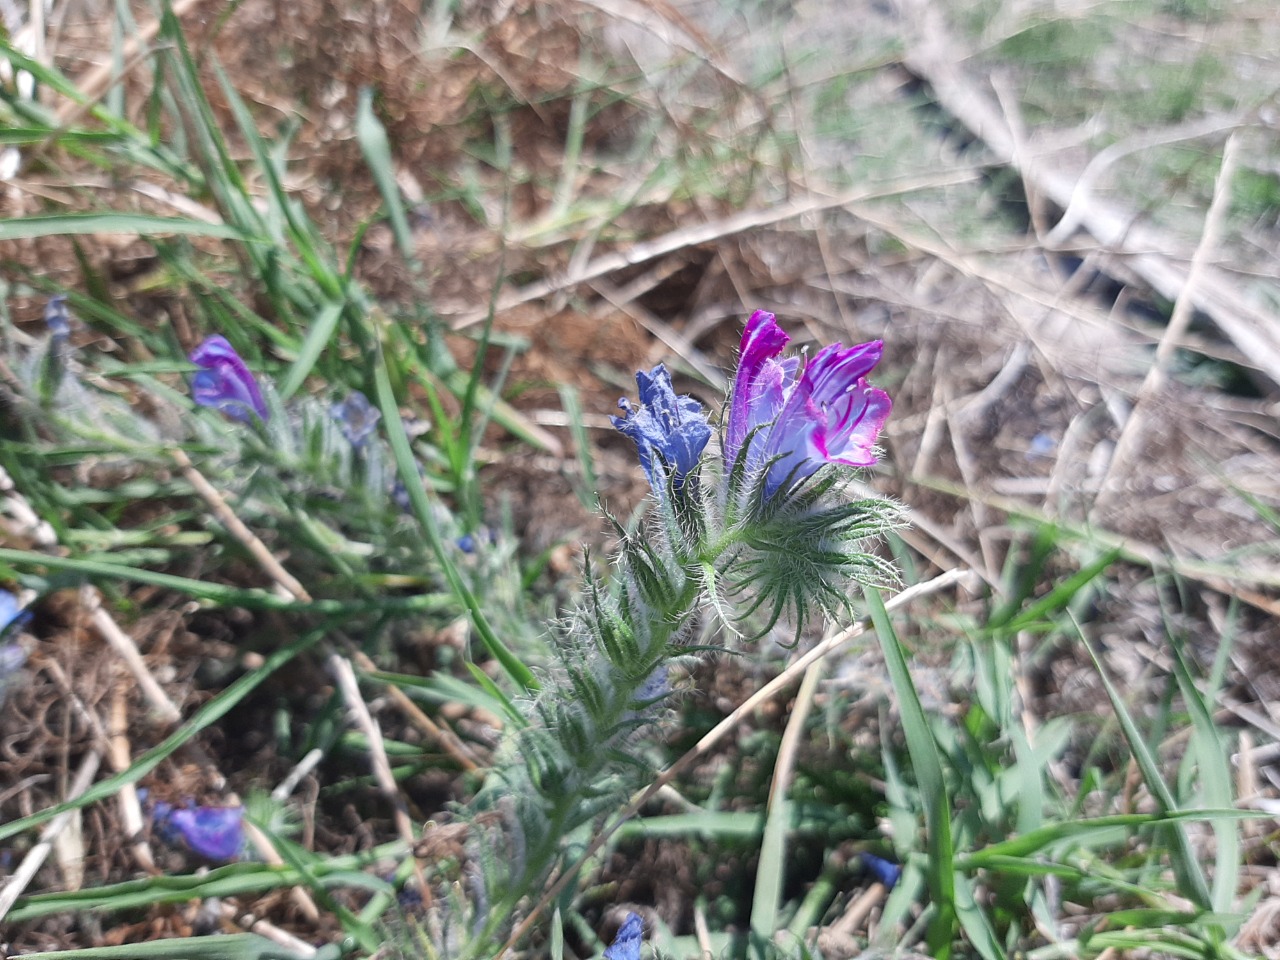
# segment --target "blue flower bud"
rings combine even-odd
[[[65,295],[57,295],[48,300],[44,313],[44,320],[49,331],[51,338],[56,342],[64,342],[70,337],[71,329],[70,314],[67,307],[67,299]]]
[[[380,411],[372,405],[365,395],[359,391],[351,391],[343,401],[334,403],[330,409],[332,415],[339,423],[341,431],[351,445],[356,448],[362,447],[376,430],[381,417]]]
[[[243,826],[243,807],[220,808],[198,805],[185,808],[176,808],[162,801],[157,801],[152,808],[154,822],[160,835],[170,841],[180,839],[192,851],[209,860],[226,861],[237,859],[245,845]]]
[[[624,397],[619,404],[626,417],[610,417],[611,421],[616,428],[635,442],[642,467],[656,495],[663,496],[666,476],[670,476],[676,489],[680,488],[685,477],[694,471],[711,434],[704,408],[692,397],[675,395],[669,372],[660,364],[648,373],[639,370],[636,375],[641,406],[637,407]],[[659,458],[664,469],[662,473],[655,472],[654,455]]]

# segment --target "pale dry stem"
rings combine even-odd
[[[1231,184],[1238,161],[1239,137],[1234,132],[1226,142],[1212,200],[1205,219],[1201,237],[1191,261],[1185,283],[1179,293],[1166,330],[1157,347],[1155,358],[1140,387],[1131,411],[1123,426],[1091,513],[1095,514],[1113,504],[1125,488],[1125,479],[1142,453],[1149,416],[1148,409],[1164,388],[1177,341],[1186,331],[1192,319],[1195,294],[1209,264],[1210,256],[1219,244],[1231,196]]]
[[[55,842],[72,821],[82,815],[82,810],[75,808],[65,811],[50,820],[41,832],[39,841],[31,848],[0,893],[0,921],[4,918],[53,850]],[[88,789],[97,773],[103,756],[99,749],[94,749],[85,756],[64,799],[70,801],[78,797]]]

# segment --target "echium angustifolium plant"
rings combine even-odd
[[[128,475],[148,477],[173,470],[170,452],[177,444],[187,448],[200,471],[232,502],[236,512],[253,529],[278,530],[293,546],[294,563],[304,567],[303,547],[315,548],[311,558],[323,571],[348,580],[339,590],[351,589],[350,575],[389,570],[408,573],[434,586],[438,564],[399,502],[403,494],[386,440],[378,432],[380,414],[361,392],[341,389],[323,396],[299,395],[284,403],[269,378],[256,376],[226,337],[216,334],[203,339],[188,355],[193,368],[186,376],[190,402],[168,385],[145,374],[113,381],[113,372],[129,373],[111,357],[78,350],[73,342],[80,327],[62,295],[49,299],[45,312],[47,334],[12,352],[17,384],[10,406],[20,427],[68,445],[87,444],[95,450],[93,461]],[[446,536],[457,543],[466,533],[441,506],[436,518]],[[144,483],[160,498],[170,493],[159,485]],[[86,369],[91,357],[99,369]],[[154,550],[149,559],[163,561]],[[189,403],[206,412],[191,411]]]
[[[896,573],[888,563],[866,551],[865,543],[901,521],[892,502],[840,496],[849,469],[877,463],[876,443],[891,407],[888,395],[865,380],[881,357],[882,343],[825,347],[807,362],[781,356],[789,339],[769,312],[756,311],[747,323],[720,441],[720,457],[705,455],[713,431],[699,402],[676,394],[665,367],[638,373],[639,405],[624,399],[614,425],[634,442],[653,494],[651,516],[640,534],[629,534],[614,524],[621,539],[611,584],[589,578],[580,604],[559,630],[556,666],[544,674],[540,692],[470,812],[478,825],[483,811],[496,811],[503,828],[485,831],[477,852],[486,868],[486,893],[475,906],[481,935],[472,948],[481,952],[529,894],[537,896],[572,844],[621,803],[651,773],[633,752],[640,731],[657,719],[669,694],[668,666],[693,654],[688,644],[697,619],[707,610],[735,626],[731,633],[762,636],[786,616],[799,631],[815,610],[830,616],[848,612],[850,585],[892,582]]]

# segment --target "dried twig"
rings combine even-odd
[[[101,604],[101,597],[96,588],[85,586],[81,592],[81,603],[90,613],[90,622],[96,631],[118,654],[138,685],[143,695],[164,725],[173,726],[181,721],[181,713],[177,706],[172,702],[151,673],[131,636],[121,629],[110,614]]]
[[[910,178],[848,192],[834,197],[812,196],[791,203],[775,205],[761,210],[750,210],[721,219],[676,230],[657,238],[639,243],[625,250],[602,255],[574,272],[534,283],[499,296],[492,312],[500,313],[519,305],[546,297],[554,293],[675,252],[761,227],[775,224],[808,214],[915,191],[972,181],[980,174],[976,168],[962,168],[931,176]],[[483,321],[490,313],[489,308],[477,309],[468,303],[436,303],[437,313],[450,318],[453,329],[461,329]]]
[[[43,864],[52,850],[56,839],[75,817],[81,816],[82,811],[76,807],[65,811],[50,820],[41,833],[39,842],[30,850],[0,893],[0,921],[4,918]],[[92,783],[99,768],[102,756],[100,751],[96,749],[85,756],[65,799],[72,800],[84,793]]]
[[[938,102],[986,144],[999,161],[1018,171],[1044,195],[1063,208],[1072,208],[1084,228],[1111,252],[1123,256],[1125,264],[1168,300],[1177,301],[1187,286],[1188,271],[1165,234],[1137,222],[1134,213],[1078,189],[1084,174],[1056,168],[1038,155],[1019,156],[1014,137],[1004,116],[980,91],[960,66],[966,55],[955,43],[955,30],[948,30],[936,5],[917,0],[899,0],[906,21],[916,26],[918,34],[909,41],[903,61],[908,70],[929,83]],[[1274,316],[1256,307],[1240,295],[1238,282],[1215,267],[1206,266],[1196,288],[1189,293],[1189,306],[1204,311],[1236,346],[1276,383],[1280,385],[1280,336]]]
[[[1145,437],[1147,409],[1164,388],[1176,343],[1191,323],[1195,293],[1202,280],[1211,253],[1218,245],[1231,196],[1231,184],[1237,162],[1239,137],[1233,133],[1227,140],[1210,207],[1206,215],[1201,237],[1192,259],[1185,283],[1177,299],[1165,333],[1158,344],[1154,360],[1141,385],[1128,418],[1122,428],[1091,513],[1104,509],[1113,502],[1124,487],[1124,480],[1135,458],[1140,455]]]

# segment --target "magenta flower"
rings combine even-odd
[[[220,335],[213,335],[201,342],[191,353],[189,359],[200,368],[192,378],[192,393],[195,404],[215,408],[232,419],[248,423],[253,415],[265,423],[269,414],[255,378],[226,338]]]
[[[675,395],[669,372],[660,364],[648,373],[641,371],[636,373],[640,403],[639,408],[625,398],[619,400],[619,406],[625,413],[624,417],[611,417],[612,425],[636,443],[640,461],[652,488],[659,497],[663,495],[665,484],[663,477],[670,476],[676,489],[680,488],[685,477],[694,470],[711,434],[703,407],[692,397]],[[661,474],[655,473],[654,463],[655,454],[665,471]]]
[[[846,348],[838,342],[822,349],[801,369],[800,357],[778,358],[790,337],[779,328],[773,314],[758,310],[749,318],[742,338],[739,368],[735,377],[724,444],[725,463],[732,470],[747,445],[744,466],[749,476],[767,467],[764,492],[767,499],[783,488],[805,480],[827,463],[863,468],[877,463],[875,445],[892,406],[889,395],[867,383],[865,379],[881,358],[883,345],[879,340]]]

